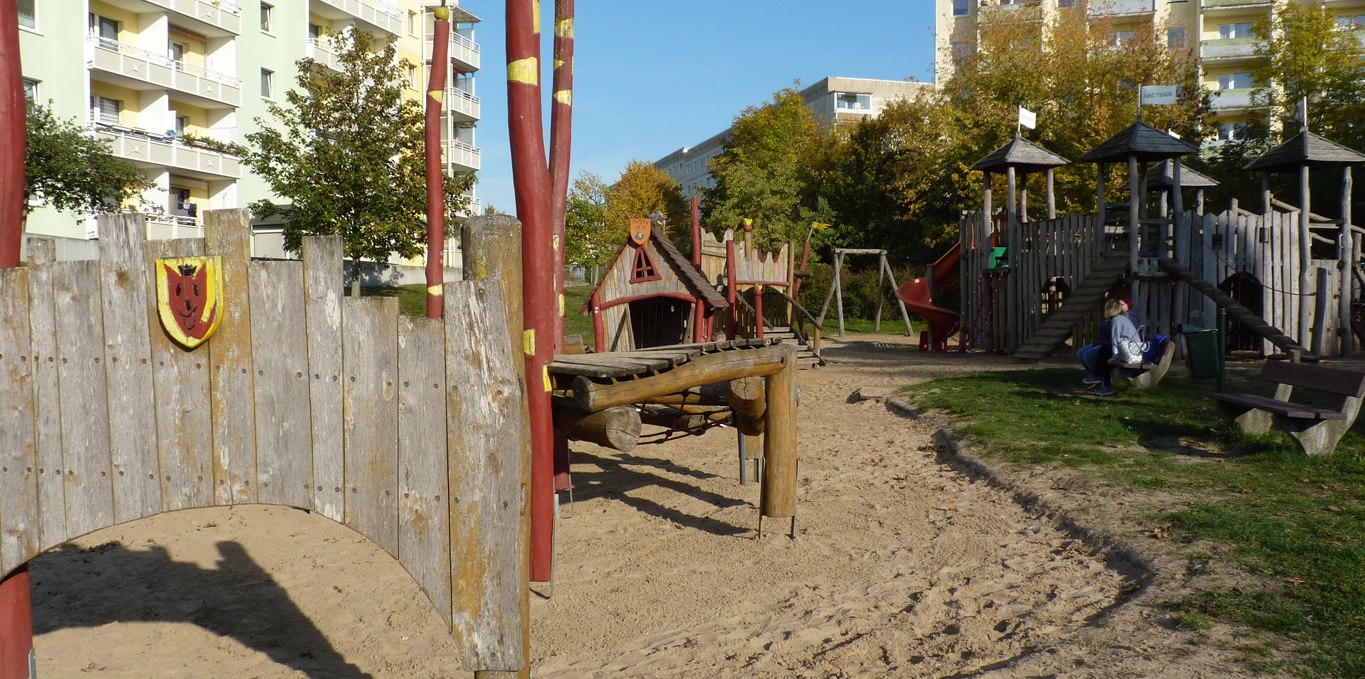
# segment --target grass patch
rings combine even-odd
[[[1164,524],[1179,543],[1206,542],[1251,579],[1223,590],[1202,592],[1172,605],[1173,620],[1186,629],[1201,630],[1218,621],[1235,622],[1289,641],[1297,671],[1316,676],[1365,676],[1365,444],[1359,423],[1330,457],[1310,458],[1301,454],[1287,436],[1277,431],[1262,437],[1249,437],[1223,421],[1207,397],[1214,385],[1171,374],[1156,390],[1127,390],[1118,398],[1095,397],[1079,387],[1080,370],[1052,369],[986,373],[942,378],[913,387],[910,394],[921,408],[945,409],[957,419],[959,432],[974,441],[985,458],[1028,467],[1050,466],[1079,472],[1110,495],[1130,503],[1121,521]],[[1269,385],[1245,374],[1235,374],[1228,390],[1269,394]]]

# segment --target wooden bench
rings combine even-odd
[[[1358,416],[1365,387],[1365,373],[1337,368],[1280,361],[1267,361],[1260,376],[1277,384],[1273,398],[1249,394],[1213,394],[1221,410],[1235,421],[1247,433],[1264,434],[1273,426],[1290,434],[1307,455],[1330,454]],[[1289,402],[1294,386],[1341,397],[1341,404],[1336,408],[1325,408]]]
[[[1168,371],[1175,352],[1175,342],[1168,338],[1159,358],[1156,363],[1120,363],[1115,359],[1111,358],[1109,363],[1113,368],[1113,376],[1128,380],[1136,388],[1148,388],[1153,387],[1161,381]]]

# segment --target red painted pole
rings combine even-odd
[[[425,275],[427,287],[426,314],[427,318],[440,318],[443,314],[443,255],[445,243],[445,205],[444,174],[441,164],[441,116],[449,66],[449,9],[443,5],[433,9],[435,20],[430,76],[424,112],[425,177],[427,196],[426,214],[427,218],[427,252]]]
[[[32,616],[30,579],[27,566],[23,566],[0,583],[0,679],[31,679],[32,633]]]
[[[553,244],[555,289],[556,298],[559,306],[559,319],[555,327],[555,345],[557,353],[563,346],[564,328],[563,324],[565,280],[564,248],[566,235],[566,211],[571,149],[575,5],[573,0],[555,0],[555,26],[551,118],[551,134],[549,164],[551,187],[551,217],[554,230]]]
[[[726,269],[727,285],[727,300],[729,304],[729,325],[727,331],[727,339],[734,340],[736,336],[738,319],[737,314],[737,292],[736,287],[737,281],[735,244],[732,236],[726,240],[726,251],[727,265]]]
[[[25,179],[26,107],[22,84],[22,71],[20,63],[18,13],[17,0],[0,0],[0,268],[10,268],[19,266],[23,226],[23,203]]]
[[[540,93],[540,44],[539,19],[532,9],[540,7],[536,0],[506,0],[506,43],[507,47],[509,136],[517,212],[524,229],[522,251],[527,391],[531,423],[532,461],[530,498],[531,516],[531,581],[548,582],[551,578],[553,552],[553,454],[554,440],[548,367],[554,356],[553,339],[557,322],[552,247],[553,230],[550,217],[549,179],[546,161]]]
[[[590,305],[594,329],[594,348],[596,352],[600,353],[605,351],[605,332],[603,314],[600,301],[600,293],[595,291],[591,294],[590,301]]]
[[[702,258],[701,247],[701,237],[699,196],[694,194],[691,200],[692,244],[692,263],[700,271]],[[700,294],[694,297],[693,334],[693,341],[697,343],[707,342],[709,338],[705,322],[706,314],[704,306],[704,299]]]

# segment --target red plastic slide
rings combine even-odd
[[[945,350],[948,337],[959,330],[959,313],[934,305],[930,291],[928,278],[917,278],[899,287],[896,291],[896,295],[905,305],[908,310],[924,318],[929,325],[928,336],[929,345],[936,350]],[[929,266],[933,280],[942,282],[949,279],[957,273],[960,264],[961,254],[959,243]]]

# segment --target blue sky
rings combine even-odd
[[[656,0],[576,0],[573,178],[585,169],[613,182],[631,159],[654,161],[681,147],[697,143],[725,129],[743,108],[767,102],[773,93],[799,80],[803,87],[830,76],[932,81],[933,41],[933,1],[927,0],[694,0],[685,3]],[[507,136],[503,2],[499,0],[461,0],[461,4],[482,19],[475,29],[481,48],[481,68],[476,83],[483,110],[476,135],[482,158],[478,194],[485,207],[491,204],[505,212],[514,212],[514,195]],[[553,0],[542,0],[547,41],[541,59],[547,66],[553,57],[548,38],[553,20]],[[551,79],[547,70],[542,83],[548,97]]]

